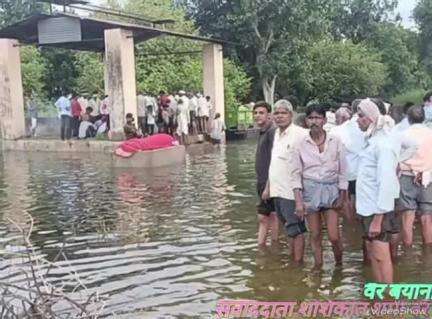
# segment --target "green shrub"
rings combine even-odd
[[[398,105],[402,105],[406,103],[407,102],[412,102],[416,104],[421,104],[423,101],[423,96],[425,95],[426,91],[421,89],[414,89],[416,90],[411,90],[401,94],[394,96],[391,100],[392,103]]]

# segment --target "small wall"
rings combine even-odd
[[[35,139],[22,139],[17,141],[9,140],[2,140],[3,151],[44,152],[48,152],[65,153],[72,157],[81,154],[98,154],[105,158],[105,163],[110,164],[114,167],[129,168],[148,168],[161,167],[179,164],[184,162],[186,153],[184,146],[176,146],[165,149],[151,151],[139,152],[128,158],[122,158],[117,156],[112,152],[122,143],[120,142],[93,140],[73,140],[67,141]]]
[[[84,153],[100,153],[111,154],[122,142],[118,142],[95,140],[70,140],[66,141],[42,139],[21,139],[19,140],[3,140],[3,151],[15,151],[38,152],[61,152]]]

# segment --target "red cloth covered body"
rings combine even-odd
[[[71,108],[72,116],[75,117],[79,117],[81,115],[82,109],[80,104],[77,99],[74,98],[71,103]]]
[[[134,138],[126,141],[122,143],[118,149],[116,150],[116,154],[124,157],[128,157],[137,152],[142,151],[146,151],[159,149],[171,147],[179,144],[173,137],[167,134],[156,134],[151,136],[143,138]]]

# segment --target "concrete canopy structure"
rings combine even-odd
[[[217,111],[224,117],[223,71],[222,41],[193,35],[184,34],[168,30],[135,24],[80,16],[68,13],[59,13],[54,15],[40,14],[34,15],[20,22],[0,30],[0,113],[1,117],[0,122],[1,131],[3,139],[16,139],[25,136],[24,117],[24,105],[22,93],[21,72],[19,53],[19,43],[59,47],[68,49],[101,52],[105,52],[105,81],[106,93],[110,98],[110,111],[111,130],[114,136],[122,137],[122,129],[126,113],[137,114],[136,95],[135,60],[134,44],[161,36],[172,36],[205,42],[203,49],[204,89],[204,94],[210,96]]]

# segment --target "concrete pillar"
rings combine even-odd
[[[0,39],[0,128],[2,139],[18,139],[25,136],[25,129],[24,106],[22,81],[21,70],[20,50],[18,41],[10,39]]]
[[[110,115],[111,135],[113,139],[123,139],[123,127],[125,123],[125,114],[132,113],[137,120],[136,84],[135,69],[134,42],[133,35],[131,31],[120,29],[110,29],[105,31],[105,60],[107,73],[106,78],[107,82],[106,86],[111,108]]]
[[[223,120],[225,119],[224,85],[223,64],[223,58],[222,45],[218,44],[210,43],[204,45],[203,50],[203,72],[204,80],[203,78],[204,95],[211,97],[211,101],[215,108],[215,112],[220,113]]]

